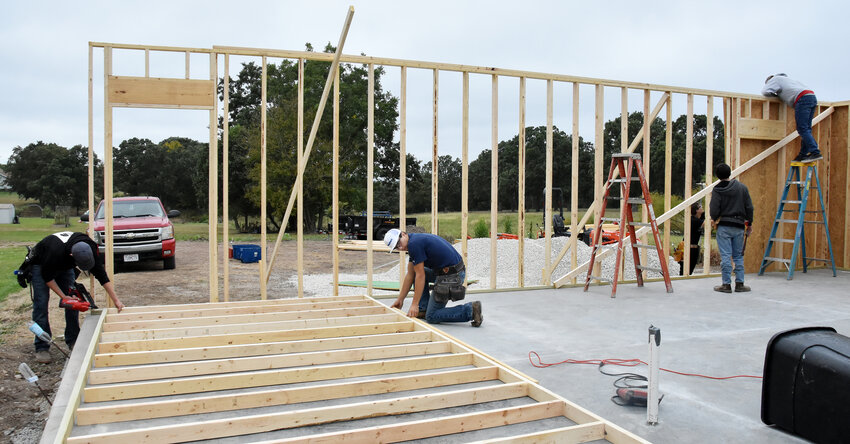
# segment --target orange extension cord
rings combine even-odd
[[[568,359],[554,363],[543,363],[538,353],[534,351],[529,351],[529,360],[531,365],[537,368],[545,368],[562,364],[590,364],[599,366],[610,365],[629,367],[635,367],[642,364],[649,365],[640,359],[598,359],[582,360]],[[717,380],[725,380],[739,378],[747,378],[762,379],[762,376],[750,375],[739,375],[719,377],[692,373],[681,372],[664,368],[660,368],[660,370],[667,372],[685,376],[691,376]],[[537,360],[536,364],[532,356]]]

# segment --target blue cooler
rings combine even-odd
[[[260,246],[252,244],[243,244],[241,245],[233,245],[233,258],[239,260],[244,263],[253,263],[258,262],[261,258],[261,250]]]

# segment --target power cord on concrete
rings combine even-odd
[[[590,364],[602,366],[605,365],[614,365],[628,367],[635,367],[642,364],[649,365],[640,359],[598,359],[582,360],[568,359],[554,363],[543,363],[538,353],[534,351],[529,351],[529,359],[531,365],[537,368],[545,368],[562,364]],[[701,374],[681,372],[664,368],[660,368],[660,370],[667,372],[685,376],[690,376],[716,380],[725,380],[739,378],[745,378],[762,379],[762,376],[753,375],[711,376]],[[536,358],[536,363],[532,357]]]

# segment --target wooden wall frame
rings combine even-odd
[[[591,78],[516,70],[376,57],[343,55],[342,50],[350,21],[349,16],[341,34],[337,52],[333,54],[298,51],[215,46],[211,49],[116,44],[106,43],[90,43],[90,58],[94,48],[103,48],[104,68],[105,113],[104,117],[105,165],[107,173],[104,178],[105,189],[112,189],[111,149],[112,141],[111,131],[112,121],[111,109],[116,106],[168,107],[209,109],[212,123],[219,104],[227,110],[229,99],[226,94],[221,105],[215,100],[210,105],[209,98],[215,98],[212,78],[217,78],[217,56],[222,56],[227,67],[231,55],[258,57],[265,63],[267,57],[280,57],[299,61],[299,67],[307,60],[329,61],[336,67],[340,63],[364,63],[374,70],[375,65],[398,67],[402,73],[400,120],[400,138],[403,166],[406,153],[406,80],[409,69],[430,70],[433,76],[432,155],[432,212],[430,232],[439,233],[437,201],[439,193],[438,170],[439,166],[438,119],[439,79],[441,72],[452,72],[461,73],[463,81],[461,102],[463,107],[462,128],[462,161],[464,172],[468,168],[469,82],[471,76],[490,76],[492,84],[491,111],[492,128],[491,133],[492,164],[490,225],[497,228],[498,190],[498,86],[500,77],[510,77],[519,79],[519,136],[524,133],[526,122],[525,84],[528,79],[547,81],[546,105],[547,145],[547,189],[551,188],[551,166],[549,158],[551,154],[551,128],[559,123],[554,120],[552,109],[558,99],[552,91],[559,83],[572,85],[572,155],[573,163],[570,214],[570,226],[573,231],[590,222],[592,218],[597,217],[598,207],[596,201],[588,207],[584,215],[580,217],[577,205],[578,195],[576,182],[578,162],[579,115],[581,110],[579,94],[581,85],[592,86],[595,92],[595,99],[591,104],[596,111],[594,140],[597,147],[602,143],[601,128],[605,118],[604,107],[604,88],[619,88],[621,99],[619,110],[622,119],[621,134],[625,135],[628,131],[627,117],[629,112],[628,96],[631,91],[643,91],[644,97],[642,108],[645,123],[633,141],[622,140],[621,150],[633,152],[642,141],[644,158],[649,154],[650,138],[655,137],[664,137],[666,149],[663,171],[651,172],[650,162],[644,162],[647,177],[665,177],[664,201],[656,204],[664,207],[663,216],[656,219],[663,225],[663,247],[669,256],[671,229],[668,219],[685,209],[680,205],[672,208],[669,178],[671,173],[672,140],[673,94],[686,94],[689,120],[693,118],[694,99],[705,97],[709,118],[707,125],[713,126],[713,100],[721,99],[724,106],[723,116],[726,145],[723,149],[725,157],[739,174],[752,167],[763,168],[748,161],[758,157],[758,164],[767,158],[759,155],[766,145],[752,145],[760,141],[774,141],[779,138],[778,142],[770,147],[772,153],[781,150],[777,156],[787,160],[785,145],[793,142],[790,132],[787,108],[774,99],[766,99],[760,96],[727,92]],[[188,78],[188,64],[185,79],[155,79],[146,77],[137,79],[112,74],[112,54],[114,50],[131,50],[144,51],[146,63],[145,71],[147,76],[149,72],[149,53],[161,51],[182,53],[189,54],[201,53],[210,55],[210,79],[198,80]],[[584,265],[578,264],[574,239],[553,258],[548,254],[551,243],[551,227],[548,215],[544,223],[545,227],[547,252],[546,264],[542,270],[524,270],[523,248],[518,249],[519,268],[518,273],[518,288],[535,288],[525,285],[524,279],[531,273],[541,273],[544,286],[561,286],[575,283],[575,277]],[[816,137],[820,138],[823,149],[836,154],[831,154],[843,168],[830,168],[829,177],[821,178],[829,187],[828,192],[839,194],[838,199],[827,199],[830,203],[840,204],[847,201],[847,193],[832,185],[846,183],[838,177],[847,170],[848,126],[843,118],[828,119],[825,124],[829,129],[816,131]],[[229,300],[229,273],[226,261],[222,261],[223,274],[219,269],[216,232],[210,227],[210,283],[210,298],[212,302],[218,301],[219,282],[223,281],[224,300]],[[836,228],[846,226],[847,212],[831,208],[829,221],[837,227],[833,229],[833,245],[837,252],[839,266],[845,268],[850,264],[850,233]],[[316,124],[321,115],[321,111],[317,113],[307,144],[300,147],[299,170],[281,226],[286,226],[295,203],[301,208],[300,195],[302,177],[308,161],[315,136]],[[274,265],[282,235],[279,233],[269,258],[263,258],[258,266],[261,299],[267,298],[267,283]],[[337,154],[339,148],[338,133],[338,90],[331,88],[337,77],[335,68],[328,75],[319,110],[323,110],[330,91],[334,89],[334,149]],[[489,288],[475,291],[500,290],[496,282],[496,229],[491,229],[491,276]],[[659,114],[662,108],[666,109],[667,128],[664,135],[650,133],[650,124]],[[336,154],[334,158],[334,195],[332,211],[335,226],[338,230],[338,181],[339,167]],[[603,168],[601,150],[594,153],[594,176],[598,179],[594,185],[595,195],[599,194],[598,190],[602,183],[601,178]],[[217,191],[218,185],[211,182],[210,221],[217,221],[219,212]],[[706,248],[703,257],[704,266],[697,271],[697,275],[708,276],[710,271],[706,259],[710,258],[711,237],[707,234],[704,238]],[[334,294],[338,294],[338,250],[348,248],[334,241]],[[265,201],[265,132],[263,127],[261,182],[261,201]],[[555,270],[570,250],[570,272],[563,276],[553,276]],[[518,197],[520,205],[517,217],[521,231],[525,230],[525,211],[524,192],[520,191]],[[850,102],[839,102],[834,106],[825,102],[821,104],[824,113],[836,111],[843,115]],[[380,240],[370,240],[365,247],[371,266],[373,251],[381,251]],[[690,197],[686,191],[686,201],[693,203],[693,196],[705,197],[705,206],[709,204],[708,196],[711,185],[707,185],[700,193]],[[707,147],[706,178],[710,177],[713,171],[710,159],[716,147]],[[298,269],[298,294],[303,297],[303,266],[299,260]],[[406,190],[401,185],[399,199],[399,212],[404,216]],[[545,214],[551,215],[552,207],[551,191],[547,191],[545,199]],[[373,278],[370,265],[367,269],[367,294],[372,295]],[[127,90],[125,94],[110,92],[110,88],[123,85],[138,85]],[[468,233],[468,209],[464,204],[462,233]],[[525,163],[524,137],[520,137],[519,162]],[[182,95],[170,95],[162,93],[181,84]],[[693,130],[690,124],[686,142],[690,153],[693,142]],[[263,223],[261,235],[261,247],[265,252],[267,247],[266,231]],[[222,209],[226,209],[227,183],[225,178],[223,182]],[[650,111],[650,97],[652,93],[660,93],[661,97]],[[373,154],[374,141],[373,128],[368,135],[369,153]],[[773,167],[776,176],[782,169],[783,162],[769,161]],[[467,179],[463,179],[463,198],[466,203],[469,184]],[[763,236],[762,229],[769,231],[769,227],[755,226],[755,236]],[[303,103],[299,101],[299,123],[303,126]],[[519,191],[524,189],[524,174],[519,174],[518,182]],[[303,215],[296,211],[296,226],[301,228]],[[113,266],[111,255],[107,253],[107,268],[111,274]],[[266,77],[264,69],[263,74],[263,103],[265,103]],[[467,251],[464,235],[461,250],[466,261]],[[692,184],[691,169],[687,168],[686,182]],[[212,166],[218,162],[211,148],[210,158]],[[111,239],[112,225],[107,223],[107,239]],[[299,233],[299,259],[303,252]],[[367,210],[372,208],[371,192],[369,196]],[[111,213],[111,199],[107,199],[107,210]],[[217,177],[217,171],[210,169],[210,177]],[[686,262],[694,260],[686,250]],[[400,267],[400,280],[403,279],[404,267]],[[227,171],[227,158],[223,161],[223,169]],[[224,137],[225,153],[227,148],[227,133]],[[755,266],[748,261],[747,267],[752,270]],[[405,178],[403,170],[399,174],[400,180]],[[229,239],[226,229],[222,239]],[[519,244],[523,245],[525,236],[521,236]],[[687,159],[689,165],[693,157],[688,154]],[[685,231],[692,229],[687,221]],[[741,171],[738,166],[750,165]],[[763,211],[770,212],[770,207],[766,206]],[[371,189],[371,180],[365,186]],[[265,105],[262,120],[265,122]],[[824,247],[824,243],[820,242],[817,247]],[[211,139],[216,137],[211,130]],[[92,81],[90,77],[90,97]],[[111,250],[111,242],[106,247]],[[402,256],[400,264],[405,262]],[[138,97],[131,100],[127,97]]]

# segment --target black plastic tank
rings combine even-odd
[[[850,443],[850,338],[836,333],[835,329],[828,327],[808,327],[781,332],[773,336],[767,346],[764,368],[762,393],[761,420],[768,425],[773,425],[806,439],[820,443]]]

